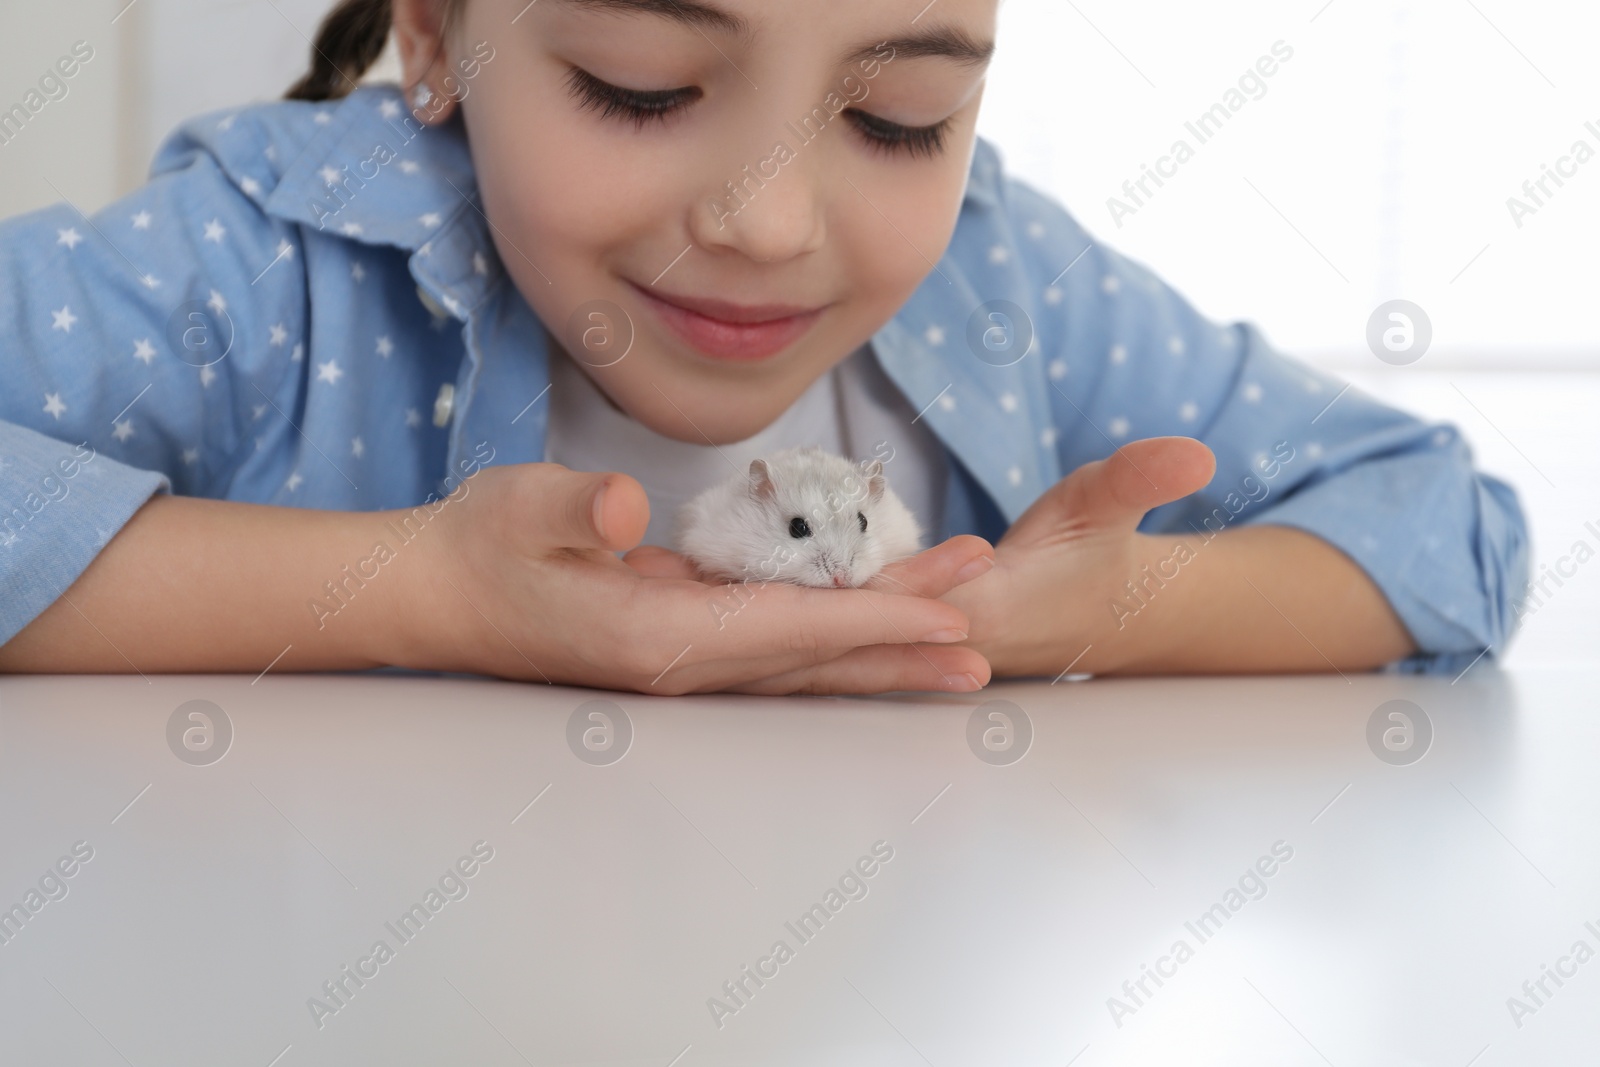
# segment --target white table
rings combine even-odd
[[[903,695],[870,699],[659,698],[469,679],[394,675],[0,679],[0,908],[41,884],[58,895],[0,932],[0,1063],[21,1065],[600,1064],[1056,1065],[1073,1064],[1472,1065],[1593,1063],[1600,1052],[1600,961],[1568,957],[1577,940],[1600,952],[1599,670],[1500,673],[1480,665],[1458,681],[1390,676],[1125,680],[994,685],[977,700]],[[1013,763],[968,744],[973,709],[995,699],[1023,708],[1034,737]],[[1421,707],[1434,736],[1397,752],[1367,742],[1368,719],[1391,699]],[[607,752],[568,744],[569,720],[592,699],[625,709]],[[168,720],[193,699],[221,707],[233,732],[221,759],[223,721],[184,720],[169,746]],[[1545,965],[1572,975],[1534,989]],[[817,903],[819,931],[796,924]]]

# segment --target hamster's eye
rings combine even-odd
[[[804,518],[796,516],[792,519],[789,525],[789,530],[791,537],[797,539],[810,537],[812,533],[811,528]]]
[[[868,523],[866,518],[863,513],[858,511],[857,516],[861,532],[865,533],[868,527]]]

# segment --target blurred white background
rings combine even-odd
[[[1589,54],[1600,35],[1600,6],[1579,0],[1238,0],[1201,4],[1170,0],[1004,0],[999,55],[990,78],[980,131],[999,145],[1011,171],[1056,196],[1100,239],[1147,264],[1214,318],[1254,320],[1279,348],[1333,370],[1389,402],[1458,424],[1472,442],[1483,467],[1518,486],[1535,529],[1535,574],[1583,540],[1600,550],[1600,491],[1600,325],[1593,296],[1600,290],[1600,157],[1585,163],[1518,227],[1506,203],[1583,140],[1600,156],[1600,72]],[[140,183],[157,142],[186,115],[279,95],[302,72],[324,0],[80,0],[70,5],[6,5],[0,23],[0,111],[12,106],[77,39],[92,44],[96,57],[0,153],[0,216],[68,198],[88,212]],[[1600,562],[1581,567],[1533,617],[1512,647],[1509,663],[1593,661],[1600,646]],[[1432,320],[1434,344],[1418,364],[1390,368],[1366,348],[1366,322],[1376,306],[1395,297],[1416,302]],[[1186,130],[1279,42],[1294,52],[1206,144]],[[1119,226],[1106,204],[1183,137],[1196,155]]]

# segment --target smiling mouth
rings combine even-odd
[[[790,346],[810,329],[826,307],[809,308],[793,305],[743,305],[707,298],[690,297],[653,290],[628,282],[673,333],[703,356],[722,361],[752,361],[768,358]]]

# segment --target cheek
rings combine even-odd
[[[534,273],[529,261],[558,285],[579,260],[596,260],[626,232],[625,221],[603,207],[612,199],[599,183],[577,179],[591,168],[579,143],[574,143],[558,119],[536,114],[521,118],[483,114],[490,108],[479,107],[469,121],[474,164],[494,234],[507,265]],[[563,143],[560,158],[541,146]]]
[[[914,214],[894,221],[905,235],[905,240],[858,197],[858,205],[865,211],[856,211],[836,222],[832,232],[840,244],[840,258],[852,283],[856,299],[864,303],[898,305],[917,286],[928,271],[927,263],[918,252],[919,248],[931,259],[936,259],[927,233],[906,233],[902,220],[917,227],[921,220]]]
[[[512,69],[509,63],[489,76],[492,68],[485,68],[482,82],[463,105],[475,167],[497,249],[525,296],[547,322],[561,323],[567,310],[586,300],[614,294],[600,291],[600,271],[617,265],[673,211],[674,183],[621,148],[615,132],[598,126],[590,114],[577,111],[567,98],[558,73],[547,65],[528,63],[525,69]],[[532,107],[525,100],[548,100],[546,106]]]
[[[849,273],[859,287],[858,294],[885,318],[893,314],[910,294],[933,273],[933,266],[943,254],[955,229],[965,183],[967,153],[953,145],[947,158],[909,163],[878,163],[866,172],[871,182],[854,179],[866,198],[841,181],[835,202],[845,206],[830,232],[849,261]]]

